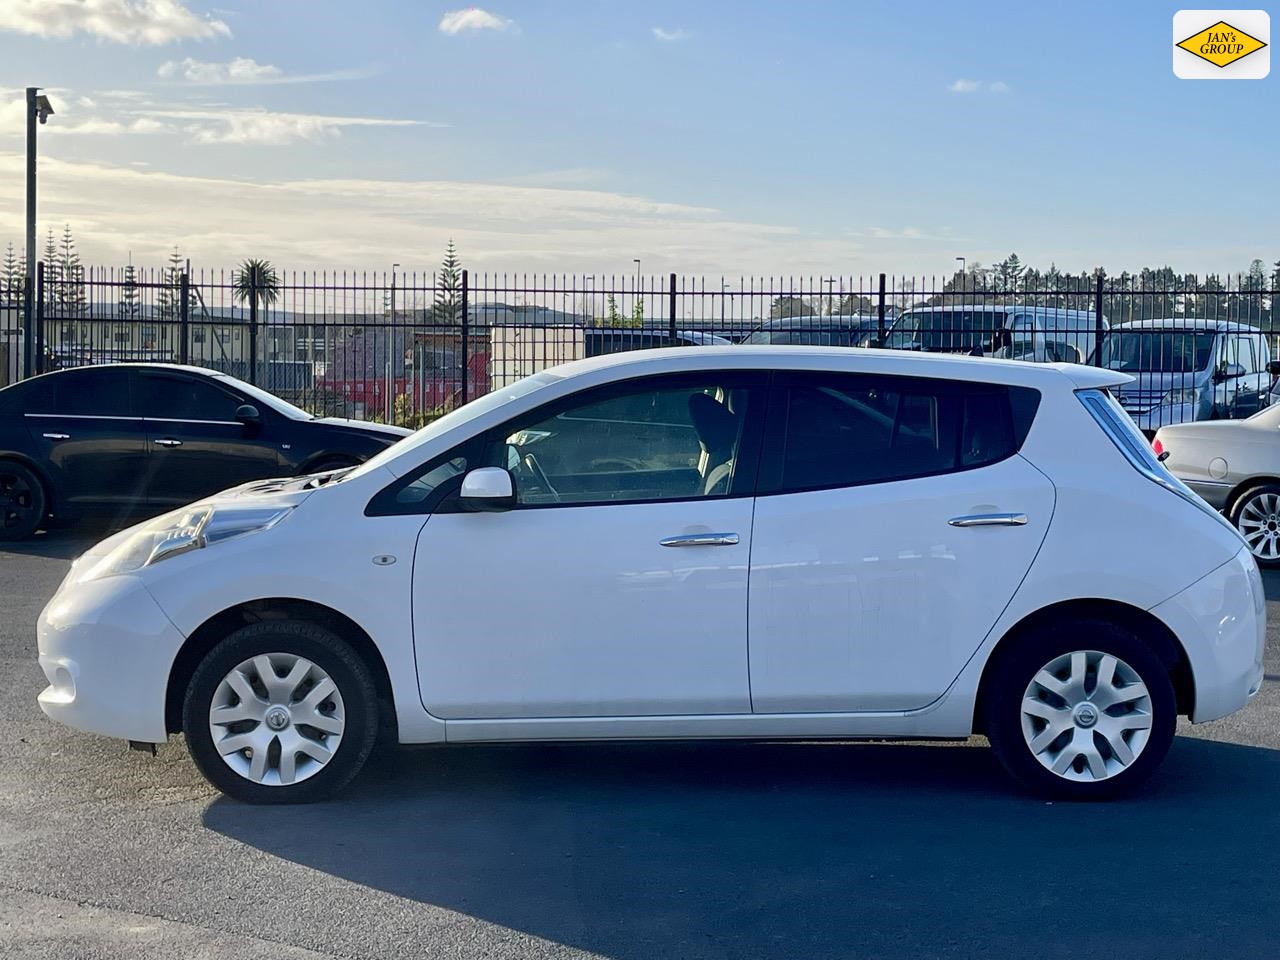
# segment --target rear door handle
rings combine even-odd
[[[65,433],[53,432],[46,432],[41,435],[47,439],[58,441],[70,439],[70,435]]]
[[[152,441],[154,444],[165,447],[177,447],[182,445],[182,441],[174,438],[159,438]]]
[[[1022,526],[1027,524],[1028,518],[1025,513],[995,513],[993,514],[978,514],[955,517],[948,521],[949,525],[956,527],[1002,526]]]
[[[659,541],[663,547],[714,546],[735,545],[739,543],[739,535],[735,533],[706,533],[704,534],[691,534],[668,537]]]

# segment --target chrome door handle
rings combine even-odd
[[[182,441],[171,438],[161,438],[153,440],[154,444],[165,447],[176,447],[182,445]]]
[[[668,537],[659,541],[663,547],[709,546],[735,545],[739,543],[739,535],[735,533],[706,533],[704,534],[691,534]]]
[[[58,441],[70,439],[70,435],[65,433],[53,432],[46,432],[41,435],[47,439]]]
[[[1028,521],[1027,515],[1023,513],[999,513],[995,514],[979,514],[956,517],[949,520],[949,525],[956,527],[998,526],[1019,526],[1026,525]]]

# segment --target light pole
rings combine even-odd
[[[962,256],[955,257],[955,259],[961,263],[961,288],[963,291],[965,284],[967,262],[966,258]]]
[[[720,322],[720,331],[723,332],[725,325],[725,302],[727,298],[725,292],[728,288],[728,284],[723,279],[721,285]]]
[[[828,316],[833,315],[834,311],[831,293],[832,293],[832,286],[836,283],[836,279],[826,279],[821,282],[827,286],[827,309]]]
[[[26,179],[26,270],[24,308],[24,335],[23,368],[24,377],[32,376],[35,367],[34,320],[34,304],[36,261],[36,165],[37,123],[43,125],[54,112],[47,96],[41,95],[38,87],[27,87],[26,92],[26,146],[27,150]]]
[[[392,355],[396,338],[395,317],[396,270],[401,264],[393,262],[391,269],[391,281],[389,303],[389,318],[390,326],[386,364],[385,391],[384,400],[385,422],[391,423],[394,410],[393,400]]]

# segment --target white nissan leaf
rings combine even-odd
[[[302,802],[327,796],[355,777],[381,732],[403,743],[666,738],[963,738],[984,733],[1008,771],[1037,793],[1072,799],[1106,798],[1140,785],[1167,753],[1179,714],[1202,723],[1241,709],[1262,684],[1265,604],[1255,560],[1234,529],[1164,469],[1109,392],[1129,378],[1096,368],[859,350],[763,346],[652,350],[602,356],[544,371],[458,409],[364,464],[344,472],[244,485],[110,537],[77,560],[38,622],[39,661],[49,682],[38,701],[49,717],[82,729],[152,745],[180,731],[204,775],[225,793],[249,802]]]

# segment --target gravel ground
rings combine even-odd
[[[1070,957],[1100,953],[1136,958],[1268,957],[1280,935],[1280,888],[1272,849],[1280,846],[1280,639],[1269,631],[1267,684],[1248,710],[1215,724],[1183,728],[1161,773],[1139,797],[1110,805],[1052,805],[1024,797],[1005,780],[982,740],[961,745],[839,744],[671,744],[436,747],[385,751],[337,802],[302,808],[252,808],[221,799],[198,776],[179,737],[150,757],[46,721],[34,700],[44,681],[35,661],[34,620],[84,541],[57,532],[0,552],[0,907],[0,957],[81,958],[455,958],[604,956],[632,960],[660,957]],[[1268,595],[1280,602],[1280,576],[1271,576]]]

